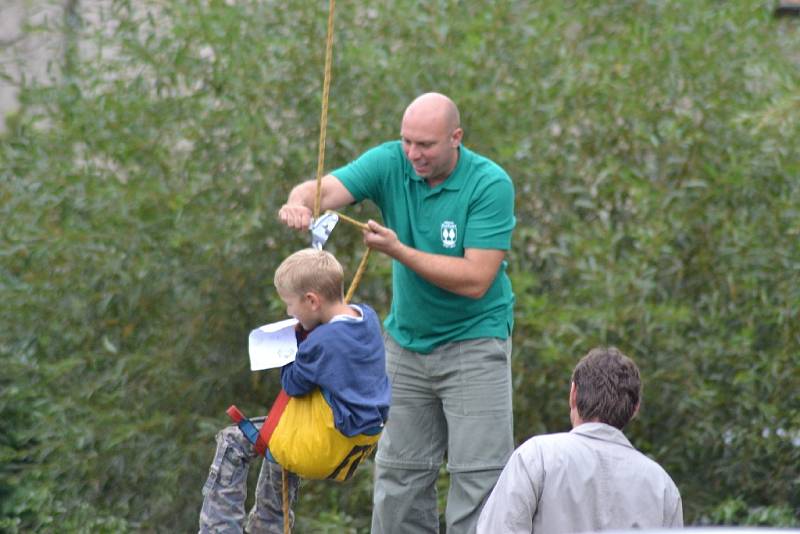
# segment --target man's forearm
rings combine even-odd
[[[484,295],[494,280],[497,270],[486,265],[480,264],[477,260],[464,257],[456,257],[424,252],[402,244],[401,245],[392,257],[415,272],[425,280],[443,289],[462,296],[474,299],[479,299]]]
[[[320,206],[322,210],[331,209],[339,209],[355,201],[353,197],[340,181],[335,176],[328,174],[321,179],[321,199]],[[309,209],[313,209],[317,192],[317,180],[308,180],[294,187],[291,191],[287,200],[287,205],[296,204],[302,205]]]
[[[296,186],[290,191],[287,201],[280,209],[278,215],[281,221],[291,228],[307,230],[310,224],[317,193],[317,180],[309,180]],[[338,209],[354,201],[353,197],[337,178],[331,175],[326,175],[322,180],[322,191],[320,205],[320,210]]]
[[[302,205],[310,209],[313,209],[314,203],[314,199],[316,192],[316,180],[309,180],[294,187],[290,192],[286,204],[297,204]]]

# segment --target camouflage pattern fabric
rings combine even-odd
[[[216,436],[217,448],[207,479],[202,491],[204,497],[200,515],[199,530],[200,534],[215,533],[241,533],[245,519],[245,502],[247,494],[247,476],[251,462],[259,457],[251,444],[236,425],[221,430]],[[282,467],[264,458],[258,479],[254,504],[248,516],[244,531],[253,534],[283,534],[282,487]],[[288,477],[290,509],[296,501],[299,484],[299,477],[291,472]],[[259,428],[263,422],[264,418],[256,418],[251,421]],[[290,523],[294,524],[294,514],[290,511]]]

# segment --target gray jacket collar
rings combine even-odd
[[[596,422],[586,422],[572,429],[569,433],[578,435],[592,439],[596,439],[613,443],[631,448],[634,448],[625,435],[618,429],[608,424]]]

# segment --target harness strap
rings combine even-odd
[[[281,416],[291,397],[282,389],[281,389],[272,406],[263,425],[261,427],[256,441],[254,447],[257,453],[261,455],[265,455],[270,439],[280,420]]]
[[[231,405],[226,412],[229,416],[239,427],[245,436],[254,446],[255,451],[260,455],[265,455],[272,435],[280,420],[281,416],[291,398],[282,388],[272,405],[266,419],[258,431],[252,422],[234,405]]]

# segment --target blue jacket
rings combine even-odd
[[[337,320],[316,326],[299,345],[295,360],[282,368],[281,380],[284,390],[291,396],[303,396],[319,386],[331,407],[336,428],[346,436],[355,436],[380,426],[387,420],[391,395],[389,382],[386,372],[385,354],[380,323],[375,311],[367,305],[358,304],[363,316],[360,320]]]

